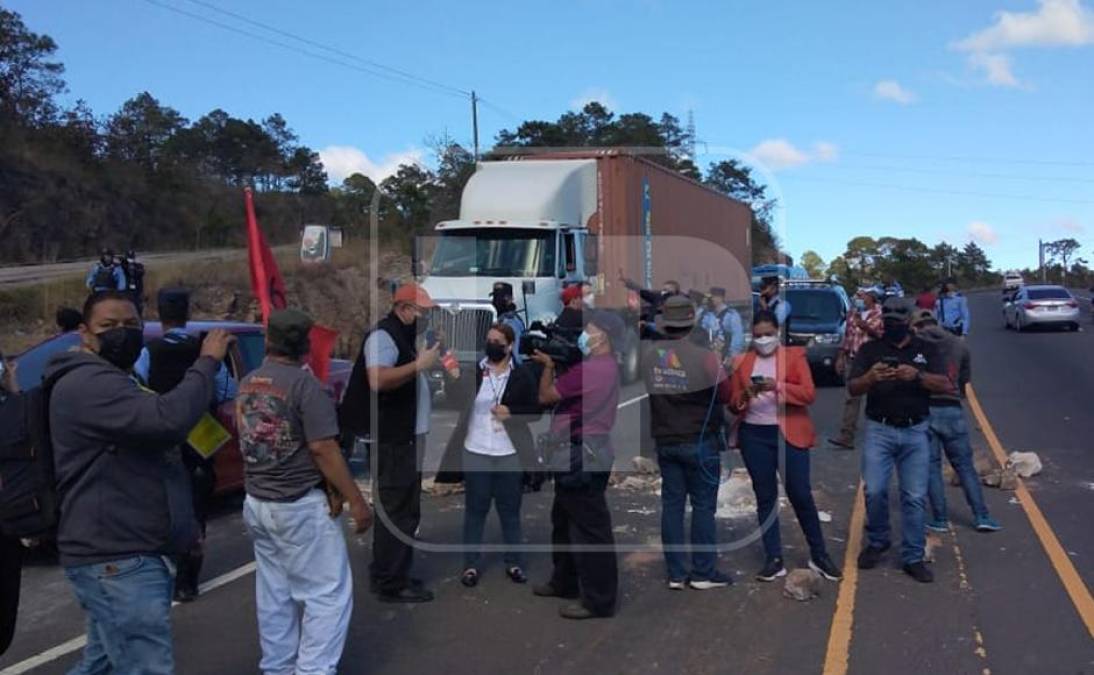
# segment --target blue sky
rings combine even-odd
[[[211,4],[361,57],[463,90],[476,89],[488,102],[479,115],[484,146],[498,130],[531,118],[550,119],[592,97],[621,112],[695,114],[701,167],[735,153],[761,164],[784,208],[783,242],[795,257],[811,247],[828,260],[854,235],[916,236],[931,244],[944,239],[959,245],[974,236],[999,268],[1036,265],[1036,240],[1072,236],[1084,242],[1083,256],[1094,258],[1094,2],[1075,0],[978,0],[971,2],[870,3],[692,2],[662,0],[586,0],[547,2],[352,2],[348,0],[154,0],[256,33],[261,31],[201,4]],[[147,0],[3,0],[33,28],[58,40],[72,99],[84,98],[99,115],[112,112],[126,99],[145,89],[192,120],[217,106],[244,118],[281,112],[307,145],[322,151],[332,176],[359,169],[379,176],[410,157],[430,161],[426,138],[446,134],[463,143],[471,140],[469,103],[456,96],[379,77],[293,52],[170,11]],[[320,50],[267,33],[268,37],[315,52]]]

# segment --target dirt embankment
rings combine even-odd
[[[331,264],[309,265],[300,262],[294,252],[279,254],[279,265],[285,279],[290,305],[307,311],[319,322],[340,332],[335,356],[346,357],[356,348],[366,328],[388,310],[390,303],[388,281],[405,279],[410,269],[409,258],[400,252],[381,252],[377,269],[371,269],[367,247],[362,243],[335,250]],[[192,317],[196,320],[255,321],[258,306],[252,295],[247,260],[215,260],[174,264],[147,263],[145,319],[158,319],[155,299],[159,288],[181,286],[192,290]],[[56,332],[55,313],[59,307],[81,308],[87,294],[81,279],[71,278],[0,292],[0,349],[5,354],[17,353]]]

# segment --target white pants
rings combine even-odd
[[[352,578],[341,519],[331,519],[326,497],[321,490],[313,490],[295,502],[287,503],[263,501],[247,495],[244,506],[244,521],[254,544],[256,564],[256,604],[262,654],[260,669],[265,675],[314,675],[335,673],[341,657],[353,608]]]

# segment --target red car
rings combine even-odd
[[[187,333],[199,335],[215,328],[225,329],[238,338],[229,353],[226,363],[230,373],[238,381],[261,364],[264,357],[264,334],[262,325],[249,323],[192,321],[187,324]],[[243,462],[238,443],[234,415],[234,402],[223,403],[217,412],[218,419],[232,432],[232,440],[215,455],[216,493],[221,494],[243,489]],[[80,341],[77,333],[71,332],[53,337],[12,358],[17,365],[17,377],[21,388],[27,390],[39,384],[47,362],[53,354],[79,347]],[[327,389],[335,400],[340,400],[352,370],[352,362],[332,359]],[[145,322],[144,335],[146,341],[162,336],[162,328],[159,322]]]

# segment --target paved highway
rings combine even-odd
[[[1094,539],[1090,525],[1094,517],[1094,419],[1088,409],[1094,397],[1094,331],[1084,304],[1084,332],[1016,333],[1002,330],[997,293],[972,296],[974,387],[981,423],[973,439],[979,453],[1036,450],[1046,468],[1016,493],[986,488],[987,503],[1005,530],[991,534],[976,533],[958,488],[947,487],[953,529],[935,555],[936,583],[922,586],[905,577],[893,555],[878,568],[828,585],[813,602],[799,603],[782,597],[781,584],[761,584],[751,579],[763,560],[758,542],[721,554],[721,567],[734,575],[738,584],[727,590],[671,592],[663,586],[663,563],[656,549],[639,546],[658,542],[659,504],[653,492],[613,489],[609,496],[619,541],[631,546],[621,554],[621,607],[615,619],[574,623],[557,618],[557,602],[533,598],[528,587],[513,586],[504,576],[499,558],[491,556],[480,587],[469,591],[459,584],[459,554],[423,553],[416,570],[438,593],[434,604],[402,607],[379,604],[366,590],[370,539],[350,538],[356,588],[356,609],[342,667],[345,673],[818,673],[1094,673]],[[227,500],[211,527],[206,583],[215,586],[194,604],[175,608],[176,655],[181,673],[254,673],[258,658],[251,551],[238,514],[238,500]],[[83,618],[59,570],[42,563],[25,570],[23,611],[14,645],[0,662],[0,673],[61,673],[76,661]],[[856,497],[860,453],[817,448],[813,456],[814,488],[819,507],[833,516],[824,526],[834,560],[853,562],[862,508]],[[462,496],[427,498],[421,538],[430,543],[456,543],[460,532]],[[644,408],[641,389],[629,387],[615,432],[624,462],[642,442]],[[548,542],[549,491],[526,499],[526,540],[536,544]],[[842,391],[824,388],[812,412],[822,438],[837,430]],[[790,511],[782,512],[788,566],[802,566],[807,552]],[[752,519],[720,519],[721,541],[742,541],[755,531]],[[454,422],[454,412],[437,412],[428,463],[433,463]],[[536,554],[530,557],[529,574],[538,582],[549,572],[549,556]],[[731,466],[743,465],[733,452],[725,458]],[[493,518],[487,537],[499,538]]]
[[[87,260],[34,265],[20,265],[0,267],[0,288],[6,288],[33,285],[65,278],[84,277],[97,258]],[[236,259],[246,256],[246,249],[211,249],[212,250],[153,253],[139,255],[139,261],[152,268],[160,264]]]

